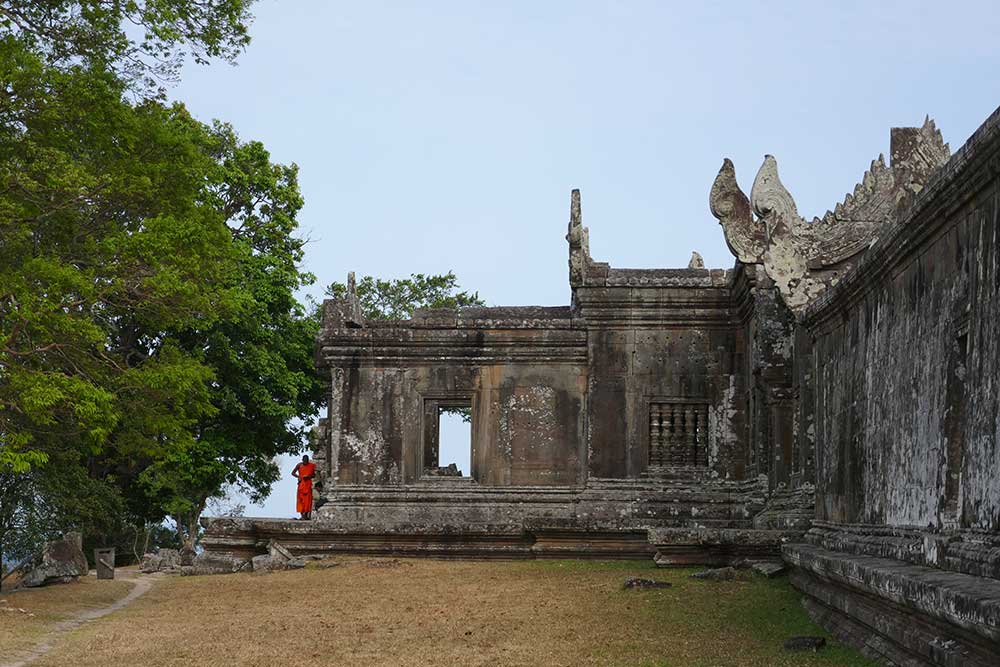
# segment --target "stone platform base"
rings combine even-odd
[[[781,546],[787,542],[801,540],[802,530],[711,529],[657,528],[648,530],[648,541],[656,547],[655,562],[662,567],[700,565],[719,567],[736,564],[743,561],[781,560]]]
[[[752,527],[753,518],[766,506],[767,481],[759,479],[739,482],[651,477],[640,479],[590,479],[585,486],[482,486],[467,478],[443,478],[430,482],[397,486],[337,485],[327,492],[315,514],[318,519],[340,526],[358,526],[366,531],[391,532],[413,526],[422,526],[436,532],[449,527],[522,525],[526,522],[539,521],[598,527],[630,527],[638,530],[659,526],[688,527]]]
[[[490,559],[651,559],[656,549],[647,541],[646,529],[616,529],[607,527],[555,525],[478,525],[449,530],[440,526],[413,526],[398,530],[364,530],[360,527],[343,528],[327,522],[239,518],[206,518],[201,520],[206,532],[201,542],[207,552],[246,559],[265,552],[270,541],[276,540],[297,556],[318,554],[341,555]]]
[[[805,596],[804,604],[814,619],[846,643],[855,646],[868,656],[893,665],[939,665],[951,667],[983,667],[1000,665],[1000,581],[976,576],[907,563],[893,559],[831,551],[812,544],[790,544],[783,547],[783,557],[792,567],[791,581]]]
[[[730,564],[734,557],[777,557],[781,539],[790,531],[801,537],[802,530],[755,530],[754,518],[769,507],[766,478],[735,482],[705,479],[700,472],[680,469],[661,469],[640,479],[590,479],[585,486],[480,486],[468,478],[444,478],[430,482],[400,486],[338,485],[327,490],[311,521],[251,519],[202,519],[207,532],[202,542],[208,552],[249,558],[264,552],[267,542],[275,539],[299,555],[325,553],[371,555],[425,556],[444,558],[549,558],[650,559],[657,548],[649,538],[648,529],[677,529],[683,537],[673,545],[682,551],[690,544],[698,547],[678,560],[677,565],[707,565]],[[787,513],[785,506],[798,506],[786,499],[768,514],[779,519]]]

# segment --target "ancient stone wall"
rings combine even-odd
[[[733,304],[732,272],[701,270],[617,272],[606,285],[576,288],[576,308],[486,308],[447,312],[419,312],[406,322],[368,322],[361,326],[343,326],[330,316],[320,346],[322,368],[331,377],[331,399],[318,459],[333,461],[331,473],[338,483],[401,484],[421,479],[438,406],[469,405],[473,416],[473,471],[464,471],[482,485],[581,485],[587,477],[636,478],[653,465],[706,467],[722,478],[742,479],[745,472],[747,328]]]
[[[747,473],[748,441],[755,440],[748,418],[752,375],[763,426],[790,438],[793,411],[787,405],[790,378],[789,311],[781,305],[778,291],[761,270],[617,269],[590,258],[587,229],[582,226],[579,191],[573,191],[568,235],[572,305],[562,308],[520,307],[417,312],[412,320],[393,322],[365,321],[350,287],[346,299],[325,302],[323,330],[317,342],[317,365],[331,377],[330,407],[316,451],[331,484],[399,485],[431,480],[425,473],[434,453],[437,408],[467,406],[472,410],[472,481],[483,486],[585,486],[589,479],[632,479],[669,470],[691,470],[689,477],[743,480]],[[769,463],[752,470],[766,473],[777,467]]]
[[[328,302],[334,315],[326,318],[319,351],[321,368],[331,376],[331,395],[324,439],[330,483],[396,485],[431,479],[430,469],[436,465],[436,431],[439,408],[469,407],[472,415],[472,471],[461,471],[481,485],[572,485],[581,483],[585,456],[586,333],[567,308],[470,308],[459,311],[418,311],[410,321],[371,322],[345,327],[335,316],[339,304]]]
[[[728,245],[747,275],[755,275],[751,312],[747,318],[747,339],[750,349],[747,376],[750,380],[747,409],[749,422],[747,466],[751,474],[767,474],[771,487],[797,488],[814,480],[816,437],[812,337],[800,323],[805,311],[856,267],[873,241],[889,230],[906,207],[948,157],[950,151],[933,122],[928,118],[921,127],[895,128],[890,131],[890,164],[879,154],[851,192],[830,211],[809,221],[799,215],[794,199],[779,179],[777,160],[768,154],[756,175],[750,198],[738,187],[734,163],[725,159],[708,197],[711,211],[720,222]]]
[[[809,613],[840,637],[890,664],[941,665],[1000,665],[1000,441],[1000,239],[1000,110],[996,111],[942,169],[924,173],[930,180],[901,199],[896,222],[882,232],[852,270],[804,310],[800,326],[810,335],[804,380],[815,437],[816,518],[804,544],[787,544],[782,551],[794,568],[792,581],[804,594]],[[903,152],[915,134],[899,131],[892,136]]]
[[[760,265],[743,265],[743,271],[752,281],[753,286],[747,293],[745,336],[749,346],[745,374],[749,382],[748,401],[749,427],[746,437],[747,446],[746,463],[749,475],[766,475],[771,488],[789,484],[793,455],[794,436],[795,394],[793,389],[794,333],[794,318],[773,281]]]
[[[1000,244],[998,237],[998,190],[996,128],[988,124],[940,173],[903,222],[869,251],[864,264],[810,310],[806,322],[814,337],[813,362],[818,450],[818,519],[833,522],[1000,531],[1000,448],[1000,393],[995,386],[1000,375]]]
[[[801,533],[812,495],[794,492],[769,503],[768,490],[788,482],[794,431],[791,361],[792,316],[775,284],[759,266],[738,264],[734,270],[704,269],[695,253],[688,269],[618,269],[591,259],[577,191],[573,191],[568,233],[571,304],[567,307],[501,307],[418,311],[406,321],[366,321],[349,278],[346,298],[324,303],[323,327],[317,341],[317,365],[330,379],[329,411],[313,442],[323,481],[318,516],[328,534],[333,526],[350,535],[351,549],[403,548],[403,534],[449,536],[476,553],[488,552],[494,535],[498,553],[539,556],[544,553],[647,554],[647,529],[659,528],[657,549],[663,560],[718,562],[748,551],[728,539],[755,530],[755,516],[766,513],[753,551],[776,553],[786,530]],[[463,476],[437,468],[438,416],[441,408],[469,408],[472,422],[472,466]],[[214,549],[240,542],[263,527],[248,524],[221,536]],[[708,541],[691,537],[699,530],[722,531]]]
[[[696,269],[666,271],[612,270],[601,280],[593,278],[575,290],[574,299],[581,318],[587,323],[588,349],[588,386],[589,474],[595,477],[636,477],[651,467],[702,466],[725,478],[742,479],[745,385],[743,373],[746,346],[732,308],[732,271]]]

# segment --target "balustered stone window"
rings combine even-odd
[[[664,401],[650,402],[649,411],[649,467],[674,466],[707,466],[708,430],[708,404],[704,402],[696,402],[688,400]]]

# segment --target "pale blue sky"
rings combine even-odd
[[[783,180],[806,217],[822,214],[851,190],[872,159],[888,149],[889,127],[920,124],[929,113],[955,150],[1000,103],[1000,6],[995,2],[506,2],[267,2],[256,5],[253,41],[237,66],[188,67],[172,93],[201,118],[231,121],[243,138],[262,140],[277,161],[298,163],[306,204],[300,216],[302,232],[311,239],[305,264],[321,285],[344,278],[348,270],[385,277],[452,270],[492,305],[568,304],[566,229],[570,188],[580,187],[594,258],[621,267],[684,267],[695,248],[710,267],[730,267],[734,263],[707,205],[708,192],[724,156],[734,160],[740,183],[747,192],[765,153],[775,154]],[[259,514],[292,515],[294,485],[285,480]]]

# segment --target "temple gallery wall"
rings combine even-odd
[[[618,269],[592,259],[578,191],[572,193],[567,238],[572,302],[565,307],[501,307],[417,311],[409,321],[365,321],[352,288],[344,299],[326,301],[316,349],[317,370],[329,379],[328,413],[317,428],[314,453],[321,470],[317,518],[310,522],[206,518],[206,549],[219,557],[246,560],[276,538],[294,552],[384,553],[479,558],[654,558],[659,565],[725,564],[744,559],[783,557],[811,615],[839,636],[889,664],[1000,665],[1000,131],[1000,109],[953,155],[933,123],[890,130],[888,159],[878,155],[850,194],[822,217],[805,220],[779,178],[778,162],[766,155],[748,196],[738,187],[734,165],[726,159],[710,189],[709,205],[736,260],[732,269],[704,269],[698,257],[685,269]],[[471,415],[470,470],[445,467],[439,457],[440,415],[458,408]]]

